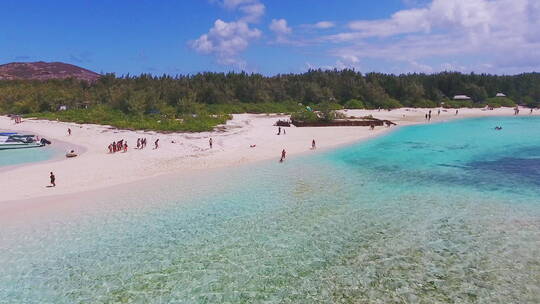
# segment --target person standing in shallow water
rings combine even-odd
[[[52,187],[55,187],[56,186],[55,181],[55,176],[52,171],[51,173],[50,171],[50,183]]]
[[[285,149],[283,149],[281,155],[280,162],[283,162],[284,161],[286,157],[286,153]]]
[[[312,141],[312,150],[316,149],[316,143],[314,139]]]

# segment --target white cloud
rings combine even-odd
[[[256,0],[224,0],[220,3],[222,3],[222,5],[229,9],[236,9],[238,6],[243,5],[255,3],[259,2]]]
[[[327,21],[321,21],[314,24],[313,25],[314,28],[321,29],[327,29],[335,27],[335,24],[333,22]]]
[[[217,18],[213,26],[208,33],[202,35],[197,39],[190,42],[190,46],[199,53],[208,55],[212,55],[216,57],[218,63],[226,65],[235,65],[243,69],[245,68],[245,61],[239,57],[240,53],[247,49],[252,41],[262,37],[262,32],[256,28],[252,28],[250,24],[258,22],[265,12],[265,6],[257,0],[224,0],[218,2],[229,10],[239,10],[243,15],[235,21],[227,22]]]
[[[278,35],[284,35],[289,34],[293,31],[292,30],[288,25],[286,20],[284,19],[273,19],[269,27],[271,31],[272,31]]]
[[[255,3],[248,5],[242,6],[238,9],[241,11],[246,15],[242,17],[243,21],[251,23],[256,22],[258,22],[260,18],[264,15],[265,11],[265,6],[261,3]]]
[[[354,21],[348,24],[351,30],[357,31],[357,36],[364,37],[373,37],[371,36],[383,37],[406,33],[424,31],[429,31],[431,26],[428,19],[426,17],[427,13],[427,9],[412,9],[398,12],[393,15],[391,19],[386,20],[364,21]]]
[[[376,58],[394,61],[402,61],[419,71],[428,71],[431,67],[418,63],[427,58],[439,58],[441,62],[457,56],[467,56],[475,67],[488,68],[493,66],[493,72],[500,72],[503,67],[525,65],[531,68],[540,67],[540,52],[537,51],[540,46],[540,1],[536,0],[434,0],[426,7],[408,9],[396,12],[389,19],[352,21],[348,25],[348,31],[322,37],[320,41],[324,43],[328,42],[341,45],[330,52],[340,58],[344,56],[356,56],[360,58]],[[474,61],[483,60],[482,64]],[[438,66],[433,70],[439,70]]]
[[[238,54],[243,51],[248,47],[251,40],[261,37],[261,30],[250,28],[248,24],[242,21],[230,22],[226,22],[218,19],[208,33],[201,36],[196,40],[192,42],[191,46],[197,51],[203,54],[211,54],[216,56],[219,63],[227,65],[235,64],[241,66],[245,63],[238,58]]]

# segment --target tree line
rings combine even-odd
[[[255,112],[283,112],[294,111],[299,105],[316,108],[322,104],[333,107],[360,108],[436,107],[440,106],[453,107],[511,106],[516,103],[537,107],[540,101],[540,73],[531,73],[509,76],[482,74],[464,74],[456,72],[444,72],[436,74],[410,74],[396,75],[377,73],[363,74],[353,70],[312,70],[301,74],[281,74],[273,76],[264,76],[260,74],[236,73],[201,73],[193,75],[159,76],[144,74],[138,76],[106,74],[94,83],[90,83],[73,79],[38,81],[18,80],[0,81],[0,113],[24,113],[57,112],[60,108],[79,109],[98,107],[114,110],[129,115],[159,114],[177,117],[188,114],[207,113],[228,113],[240,111]],[[472,97],[470,101],[452,101],[453,95],[465,95]],[[497,93],[504,93],[509,98],[494,98]]]

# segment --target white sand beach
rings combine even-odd
[[[80,124],[28,119],[17,125],[9,117],[0,117],[0,129],[35,133],[54,142],[61,141],[63,149],[72,146],[80,153],[79,157],[24,165],[8,170],[0,171],[0,183],[2,190],[0,201],[22,200],[54,195],[71,194],[118,185],[170,173],[178,173],[187,178],[193,170],[241,165],[250,162],[274,159],[278,162],[282,149],[286,149],[288,157],[302,153],[315,153],[310,149],[312,139],[316,140],[318,151],[371,138],[397,128],[376,127],[374,131],[366,127],[324,127],[286,128],[286,135],[276,135],[278,127],[273,126],[278,119],[287,119],[287,116],[279,115],[238,114],[224,126],[213,132],[197,133],[179,133],[163,134],[151,132],[120,130],[106,126]],[[349,110],[346,115],[361,116],[371,115],[376,118],[391,120],[399,127],[413,124],[426,123],[425,115],[430,109],[413,109],[404,108],[390,111],[364,110]],[[439,117],[436,109],[433,110],[431,123],[460,118],[487,116],[511,116],[515,111],[511,108],[502,108],[494,110],[474,109],[460,109],[456,116],[454,110],[443,111]],[[109,154],[107,148],[110,142],[125,139],[129,145],[128,153],[119,153]],[[149,145],[143,150],[134,149],[139,137],[146,137]],[[46,187],[49,183],[49,174],[52,170],[56,174],[57,187],[53,188]],[[159,138],[160,149],[153,149],[153,142]],[[530,115],[528,109],[522,109],[520,116]],[[208,140],[213,137],[214,147],[209,149]],[[68,137],[67,128],[72,129],[72,135]],[[534,111],[533,115],[540,115],[540,111]]]

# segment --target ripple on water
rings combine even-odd
[[[59,215],[39,224],[3,229],[0,235],[0,263],[4,271],[0,278],[0,303],[26,302],[31,303],[128,303],[334,303],[338,302],[413,303],[483,302],[490,303],[537,303],[540,299],[540,204],[535,192],[520,191],[515,193],[485,186],[491,176],[507,173],[493,173],[480,182],[476,179],[492,169],[470,169],[471,162],[484,152],[476,150],[467,155],[457,149],[462,166],[442,167],[440,163],[456,164],[454,155],[442,158],[430,156],[429,146],[405,152],[398,150],[401,137],[418,137],[417,142],[423,141],[423,128],[415,128],[415,135],[396,133],[369,143],[315,156],[299,157],[276,167],[274,162],[189,177],[142,183],[135,189],[84,199],[73,203],[82,205],[74,214]],[[413,160],[420,155],[423,161],[399,162],[399,157]],[[381,154],[377,147],[397,147]],[[531,184],[515,184],[522,191]],[[432,136],[431,126],[426,126],[426,132]],[[468,128],[476,123],[466,121]]]

